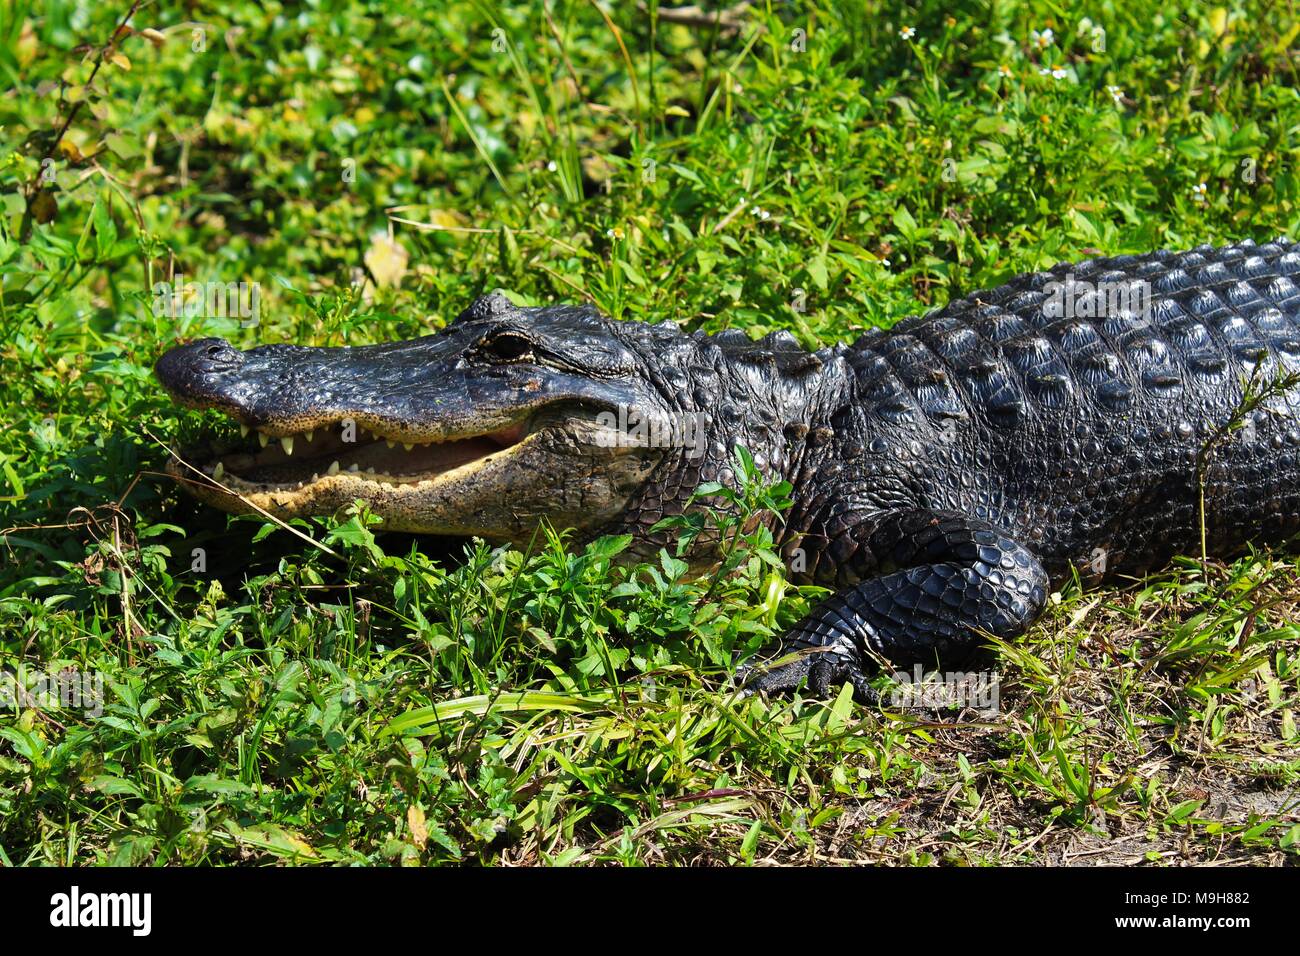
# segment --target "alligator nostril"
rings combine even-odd
[[[208,339],[193,343],[190,347],[196,369],[204,371],[212,371],[219,372],[232,370],[241,366],[245,358],[243,353],[223,339]]]
[[[156,366],[156,373],[164,385],[181,394],[189,394],[209,375],[230,373],[239,369],[245,363],[245,354],[222,339],[210,338],[172,348],[159,359]]]

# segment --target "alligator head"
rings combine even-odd
[[[184,450],[168,469],[198,498],[229,512],[265,512],[281,518],[332,513],[363,499],[388,529],[526,542],[540,520],[592,533],[635,519],[643,526],[679,508],[699,480],[711,480],[719,471],[700,459],[703,448],[724,424],[717,414],[715,389],[688,388],[693,367],[713,377],[716,358],[701,357],[708,338],[683,335],[675,325],[610,321],[589,307],[520,308],[498,293],[480,299],[438,334],[403,342],[357,347],[323,348],[271,345],[240,351],[220,339],[206,339],[170,349],[157,363],[156,374],[169,393],[182,405],[223,411],[242,426],[245,438]],[[728,418],[745,418],[733,407]]]

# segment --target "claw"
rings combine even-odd
[[[736,680],[741,686],[740,696],[748,696],[755,693],[772,694],[792,692],[804,687],[808,696],[822,698],[830,697],[831,689],[848,681],[854,686],[854,698],[860,703],[871,704],[879,702],[879,695],[870,685],[870,678],[857,662],[855,654],[847,653],[845,648],[835,645],[801,648],[787,652],[779,650],[764,662],[747,661],[736,669]]]

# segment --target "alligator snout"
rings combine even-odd
[[[245,354],[223,339],[207,338],[187,344],[174,347],[161,356],[154,367],[159,380],[174,396],[183,400],[202,400],[210,398],[213,385],[223,376],[239,371],[245,363]]]
[[[244,354],[222,338],[207,338],[185,345],[176,346],[165,353],[157,362],[157,370],[160,375],[172,378],[194,375],[202,376],[234,371],[244,364]]]

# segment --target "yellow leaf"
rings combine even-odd
[[[166,35],[154,28],[146,28],[139,31],[139,34],[147,39],[156,47],[161,47],[166,40]]]
[[[406,273],[409,256],[406,250],[393,238],[384,233],[377,233],[372,239],[371,246],[365,254],[364,260],[377,285],[382,286],[397,287]]]
[[[421,849],[425,847],[428,837],[425,812],[418,806],[413,804],[407,810],[407,821],[411,834],[412,842]]]
[[[115,52],[108,58],[112,63],[124,71],[131,71],[131,62],[125,55],[119,52]]]
[[[66,136],[58,143],[58,148],[71,163],[79,163],[85,158],[77,145],[71,141]]]
[[[1222,37],[1227,30],[1228,24],[1228,12],[1225,8],[1219,7],[1210,11],[1209,16],[1209,21],[1212,32],[1217,37]]]
[[[31,63],[38,51],[38,39],[31,20],[25,20],[22,27],[15,49],[16,58],[20,66],[25,66]]]
[[[440,228],[454,230],[465,226],[467,221],[465,217],[455,210],[437,209],[430,209],[425,221]]]

